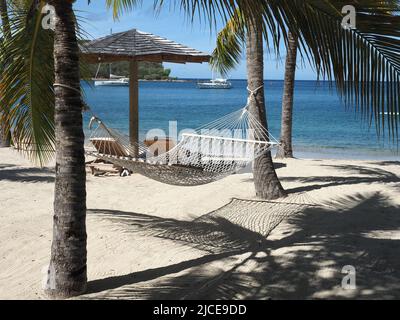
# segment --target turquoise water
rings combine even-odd
[[[345,109],[334,89],[330,89],[328,84],[324,82],[317,83],[313,81],[297,81],[296,85],[294,115],[294,145],[296,156],[303,157],[338,158],[379,159],[400,159],[397,147],[391,146],[383,139],[378,140],[374,128],[369,129],[368,125],[362,122],[354,112]],[[195,82],[174,83],[162,82],[140,82],[140,128],[141,140],[145,137],[149,130],[156,129],[164,130],[168,136],[175,136],[175,132],[169,132],[170,121],[177,121],[178,131],[188,128],[194,129],[245,106],[247,94],[246,90],[247,82],[242,80],[233,80],[233,90],[198,90]],[[90,87],[85,84],[86,100],[96,114],[111,127],[128,134],[128,87]],[[279,138],[283,81],[265,81],[265,89],[270,133]],[[85,117],[86,125],[89,118]]]

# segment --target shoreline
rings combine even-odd
[[[323,149],[318,151],[302,150],[294,148],[294,155],[296,159],[313,160],[317,159],[326,160],[339,160],[370,161],[389,161],[400,162],[400,154],[398,155],[395,154],[391,155],[386,154],[384,155],[378,155],[374,152],[362,151],[357,153],[357,152],[344,149]],[[275,152],[272,153],[275,154]]]
[[[142,82],[165,82],[182,83],[186,83],[193,82],[197,81],[195,79],[191,80],[187,79],[164,79],[154,80],[140,79],[137,81]],[[111,80],[108,78],[92,78],[88,80],[85,81],[93,81],[91,82],[98,81],[102,81]]]

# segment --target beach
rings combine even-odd
[[[252,209],[230,215],[218,209],[230,204],[233,199],[256,200],[251,172],[236,174],[210,185],[195,187],[172,187],[150,180],[137,174],[123,178],[116,176],[101,177],[87,176],[88,292],[82,299],[332,299],[389,299],[400,298],[400,178],[400,163],[395,161],[291,159],[276,162],[277,172],[290,197],[272,205],[254,201]],[[0,299],[46,299],[42,287],[50,257],[54,179],[52,165],[42,169],[35,167],[14,150],[0,148]],[[267,238],[262,232],[272,213],[261,209],[268,205],[287,214]],[[354,266],[357,273],[357,287],[351,290],[342,288],[344,266]]]

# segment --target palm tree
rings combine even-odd
[[[0,15],[2,26],[2,36],[3,34],[4,41],[9,41],[11,36],[11,29],[9,20],[8,11],[6,0],[0,0]],[[11,143],[11,134],[10,132],[8,123],[4,122],[3,125],[0,125],[0,148],[5,147],[10,147]],[[4,64],[6,64],[8,59],[7,59],[1,63],[0,64],[0,68],[2,68]],[[0,99],[2,99],[1,96],[1,87],[0,90]],[[1,43],[3,40],[0,40]]]
[[[268,128],[265,111],[264,82],[264,66],[263,62],[264,56],[263,43],[262,24],[254,22],[249,25],[250,26],[246,35],[247,61],[248,87],[253,90],[257,88],[262,88],[250,100],[249,112],[251,112],[263,126],[267,131]],[[253,171],[255,187],[257,196],[263,199],[272,200],[286,196],[286,194],[277,176],[272,159],[271,152],[268,151],[255,159],[253,166]],[[257,139],[262,138],[257,136]]]
[[[53,239],[50,264],[46,291],[51,297],[60,298],[69,297],[80,294],[86,290],[87,275],[86,270],[86,185],[85,159],[84,152],[84,138],[82,122],[82,107],[80,90],[79,51],[76,34],[76,21],[72,7],[73,1],[55,1],[49,2],[56,10],[56,29],[54,33],[41,27],[44,1],[27,0],[23,1],[9,1],[12,12],[12,21],[11,25],[14,30],[10,39],[6,40],[0,60],[5,61],[5,56],[12,55],[14,59],[5,67],[3,80],[5,100],[9,103],[3,106],[3,116],[2,120],[12,124],[14,139],[18,147],[43,164],[53,156],[54,146],[56,150],[56,177],[55,181]],[[6,112],[9,116],[3,117]]]
[[[261,11],[264,19],[263,33],[269,42],[268,32],[271,36],[276,53],[279,54],[279,42],[283,37],[288,51],[285,90],[283,117],[282,151],[288,148],[290,156],[292,112],[285,112],[293,107],[293,86],[297,53],[314,65],[319,77],[335,80],[337,89],[348,107],[352,107],[369,123],[375,125],[378,136],[382,136],[387,133],[392,141],[397,141],[399,120],[398,114],[400,107],[395,92],[399,90],[400,70],[400,61],[397,57],[397,49],[400,44],[399,36],[400,32],[399,2],[395,0],[381,1],[372,0],[354,1],[343,1],[337,0],[325,1],[299,0],[274,2],[266,0],[262,2],[268,10]],[[242,53],[243,31],[246,27],[246,21],[238,8],[218,36],[217,45],[213,55],[213,65],[220,73],[226,73],[238,64]],[[357,29],[345,29],[342,25],[343,17],[340,13],[343,5],[352,5],[356,7],[357,15]]]
[[[287,158],[293,158],[292,134],[293,122],[294,91],[295,85],[295,78],[297,62],[298,42],[295,36],[289,32],[288,37],[287,53],[285,67],[284,90],[282,104],[282,115],[281,128],[280,145],[278,148],[276,158],[280,159]]]
[[[50,284],[46,289],[48,294],[57,298],[78,295],[86,291],[87,273],[86,258],[86,184],[84,140],[82,113],[82,106],[80,90],[79,49],[76,34],[75,18],[72,6],[73,1],[54,1],[50,2],[55,7],[56,19],[54,37],[55,103],[56,169],[54,212],[54,229],[49,276]]]

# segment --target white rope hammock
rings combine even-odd
[[[243,108],[199,128],[192,133],[184,133],[179,143],[170,150],[159,155],[143,144],[132,144],[128,137],[106,126],[100,119],[93,115],[90,124],[90,146],[87,150],[87,154],[96,157],[163,183],[182,186],[195,186],[214,182],[243,169],[258,157],[278,144],[277,140],[271,136],[265,128],[249,111],[249,105],[252,98],[262,87],[253,91],[249,90],[250,94],[247,105]]]

